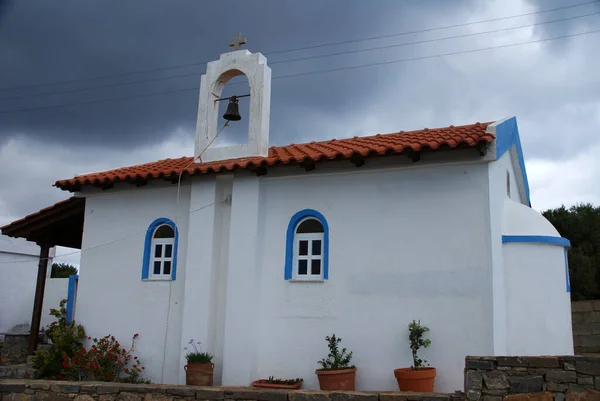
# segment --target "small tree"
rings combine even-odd
[[[413,370],[418,370],[424,366],[428,366],[427,361],[418,357],[417,353],[421,347],[427,348],[432,342],[428,339],[423,338],[424,333],[428,332],[429,328],[420,325],[420,321],[416,322],[414,319],[409,325],[409,336],[410,346],[412,354],[413,360],[413,366],[411,366]]]
[[[332,336],[326,336],[326,340],[328,343],[329,353],[327,359],[323,359],[318,363],[322,366],[321,370],[332,370],[339,369],[352,368],[355,366],[349,366],[352,358],[352,352],[347,353],[346,348],[342,348],[341,353],[338,347],[338,345],[343,339],[336,337],[334,333]]]
[[[51,278],[68,278],[72,275],[77,275],[78,271],[75,267],[69,264],[63,263],[53,263],[51,269]]]

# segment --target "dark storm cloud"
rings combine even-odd
[[[0,88],[6,88],[108,75],[213,60],[221,53],[229,50],[227,43],[238,30],[248,37],[248,50],[266,52],[417,29],[430,22],[425,18],[433,8],[437,16],[449,12],[460,20],[460,13],[469,9],[471,2],[421,1],[380,1],[376,5],[362,1],[303,1],[300,7],[297,2],[271,1],[240,2],[236,1],[203,2],[199,1],[105,1],[73,0],[57,2],[30,0],[15,3],[3,22],[0,38]],[[18,132],[44,140],[70,144],[129,146],[141,143],[154,143],[177,128],[194,132],[197,109],[197,90],[96,104],[5,114],[0,114],[0,144]],[[375,75],[353,72],[332,73],[272,81],[272,142],[281,143],[300,140],[307,130],[292,123],[303,121],[302,112],[307,109],[326,110],[330,118],[342,121],[346,115],[360,112],[381,89],[402,70],[402,66],[378,70]],[[22,96],[191,73],[195,76],[65,94],[19,99],[0,100],[0,110],[26,109],[198,87],[204,65],[95,81],[0,92],[0,98]],[[273,64],[273,77],[389,59],[384,51],[291,63]],[[330,52],[332,47],[268,56],[270,62]],[[399,42],[395,39],[335,47],[337,51]],[[402,48],[392,53],[395,57],[412,54],[413,48]]]

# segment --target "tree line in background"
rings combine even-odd
[[[53,263],[51,269],[51,274],[50,278],[68,278],[72,275],[77,275],[79,271],[75,267],[69,264],[63,263]]]
[[[570,240],[571,246],[568,250],[568,259],[571,288],[571,297],[572,301],[595,299],[600,299],[600,208],[588,203],[565,208],[564,206],[542,212],[543,216],[550,221],[562,236]]]

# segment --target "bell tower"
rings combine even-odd
[[[197,162],[206,162],[247,157],[268,156],[271,83],[271,71],[267,64],[266,58],[260,53],[252,53],[245,49],[240,49],[240,45],[247,43],[239,32],[235,39],[229,43],[233,51],[221,54],[219,60],[208,63],[206,69],[206,73],[201,77],[194,157]],[[217,147],[212,146],[223,124],[227,122],[240,120],[228,112],[237,108],[237,102],[250,101],[249,116],[245,117],[249,119],[247,143],[240,145]],[[239,95],[235,98],[225,99],[220,98],[223,88],[230,79],[239,75],[247,76],[250,92],[248,97],[246,93]],[[219,101],[230,101],[226,120],[218,116]]]

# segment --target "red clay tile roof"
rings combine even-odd
[[[176,159],[166,159],[155,162],[82,175],[69,179],[57,181],[55,186],[64,190],[78,190],[82,185],[91,184],[98,186],[109,185],[118,181],[137,183],[156,178],[177,178],[183,170],[189,175],[254,168],[297,163],[345,159],[350,159],[353,155],[368,156],[381,156],[406,152],[420,152],[424,150],[436,150],[443,148],[475,147],[481,144],[487,144],[496,139],[494,135],[486,132],[486,128],[492,122],[478,123],[469,125],[448,127],[387,134],[378,134],[373,136],[297,144],[269,148],[269,157],[252,157],[191,164],[193,157],[184,157]]]

